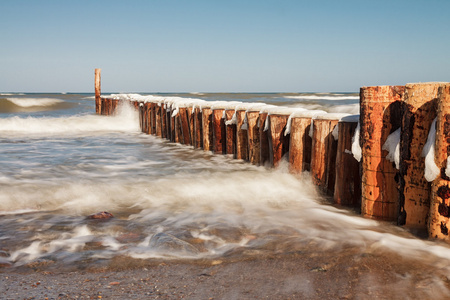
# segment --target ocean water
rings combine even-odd
[[[286,164],[274,170],[255,166],[221,155],[217,155],[187,146],[173,144],[157,137],[140,133],[137,114],[131,107],[123,105],[116,116],[95,116],[94,98],[92,94],[0,94],[0,264],[18,268],[42,264],[50,268],[102,266],[107,265],[117,257],[150,260],[189,260],[252,257],[313,249],[342,251],[351,247],[365,253],[384,251],[436,265],[450,274],[450,249],[446,244],[419,239],[401,228],[388,224],[362,218],[350,210],[333,206],[312,184],[308,174],[294,176],[288,173]],[[338,112],[358,113],[358,94],[205,94],[190,94],[164,94],[165,97],[195,97],[200,99],[257,102]],[[87,216],[103,211],[113,214],[114,218],[107,220],[91,220]]]

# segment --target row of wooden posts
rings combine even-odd
[[[447,240],[450,212],[450,197],[449,178],[444,174],[450,149],[450,83],[422,83],[403,86],[386,86],[362,87],[360,93],[361,113],[357,118],[307,112],[292,113],[291,109],[267,109],[265,105],[203,101],[200,106],[196,101],[169,102],[156,98],[135,97],[127,100],[138,110],[142,132],[218,154],[228,154],[256,165],[277,166],[283,158],[289,161],[289,170],[298,175],[308,170],[314,183],[324,192],[333,197],[335,204],[357,207],[365,217],[398,223],[415,232],[427,232],[431,237]],[[433,120],[437,117],[436,129],[435,162],[442,172],[431,184],[424,177],[425,160],[422,154]],[[122,99],[100,97],[100,69],[95,70],[96,114],[112,115]],[[401,127],[400,150],[400,166],[398,170],[386,157],[388,152],[382,148],[388,136]],[[351,151],[355,137],[361,152],[361,161],[356,160]]]

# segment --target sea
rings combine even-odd
[[[284,162],[276,169],[253,165],[226,155],[218,155],[188,146],[171,143],[165,139],[141,133],[137,113],[125,103],[114,116],[96,116],[94,94],[58,93],[1,93],[0,98],[0,269],[44,267],[52,269],[81,269],[104,266],[129,260],[176,261],[221,260],[229,258],[255,258],[266,255],[288,253],[310,249],[341,252],[350,247],[363,253],[386,252],[425,262],[450,274],[450,248],[447,244],[416,237],[403,228],[387,223],[363,218],[352,209],[336,206],[314,186],[308,173],[293,176]],[[354,114],[359,114],[359,94],[354,93],[144,93],[142,95],[195,98],[211,101],[215,100],[253,102]],[[106,211],[115,217],[105,220],[93,219],[88,216]]]

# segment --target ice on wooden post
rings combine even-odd
[[[360,121],[360,138],[362,159],[361,163],[362,181],[361,186],[362,190],[361,203],[361,212],[363,216],[376,219],[390,221],[397,221],[398,213],[398,198],[399,200],[398,188],[396,180],[397,170],[393,164],[386,159],[387,153],[382,147],[389,135],[400,127],[402,116],[402,103],[405,86],[375,86],[373,87],[362,87],[360,93],[361,116]]]
[[[281,108],[274,108],[268,111],[268,118],[266,121],[266,128],[268,128],[269,155],[270,165],[277,167],[281,160],[289,150],[289,136],[285,136],[285,130],[289,117],[292,113],[294,109],[279,107]]]
[[[298,111],[291,114],[288,120],[285,134],[290,134],[289,153],[289,168],[291,173],[300,173],[304,171],[310,171],[312,139],[309,135],[312,117],[317,117],[315,116],[326,114],[326,111],[316,110],[310,111]]]
[[[320,115],[314,118],[311,161],[311,174],[314,184],[320,187],[325,192],[330,195],[334,194],[336,160],[337,146],[337,142],[332,135],[334,128],[342,117],[349,115],[347,114],[323,114],[325,115]]]
[[[226,130],[226,137],[225,141],[226,145],[226,154],[232,154],[235,158],[236,154],[236,122],[233,121],[233,117],[235,116],[235,110],[233,109],[226,109],[224,112],[225,116]]]
[[[450,178],[446,174],[446,170],[450,147],[450,83],[446,83],[439,87],[437,99],[437,118],[436,127],[435,150],[435,162],[440,171],[439,176],[432,182],[430,202],[430,208],[428,222],[428,232],[430,237],[450,241],[449,235],[450,221]]]
[[[426,232],[426,223],[430,205],[430,192],[431,186],[424,177],[425,161],[422,152],[427,139],[432,122],[436,116],[436,105],[438,89],[441,83],[418,83],[416,84],[407,84],[405,88],[404,101],[404,109],[402,121],[402,126],[400,142],[400,172],[399,193],[400,197],[399,202],[399,215],[398,224],[403,225],[415,231],[421,231]]]
[[[338,136],[337,140],[338,142],[336,160],[336,171],[334,195],[334,202],[337,204],[356,207],[360,206],[361,198],[361,189],[360,166],[359,162],[354,158],[350,150],[352,146],[353,139],[360,116],[358,115],[352,115],[341,119],[335,128],[339,128],[336,131]]]

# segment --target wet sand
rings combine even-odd
[[[337,251],[308,250],[291,253],[249,258],[240,257],[217,260],[190,262],[135,260],[123,257],[115,258],[106,266],[81,270],[81,266],[74,266],[70,269],[64,270],[52,268],[44,263],[33,263],[18,269],[5,267],[0,269],[0,299],[448,299],[450,295],[450,277],[445,263],[441,266],[413,259],[407,259],[391,253],[362,253],[356,249],[350,248]]]

